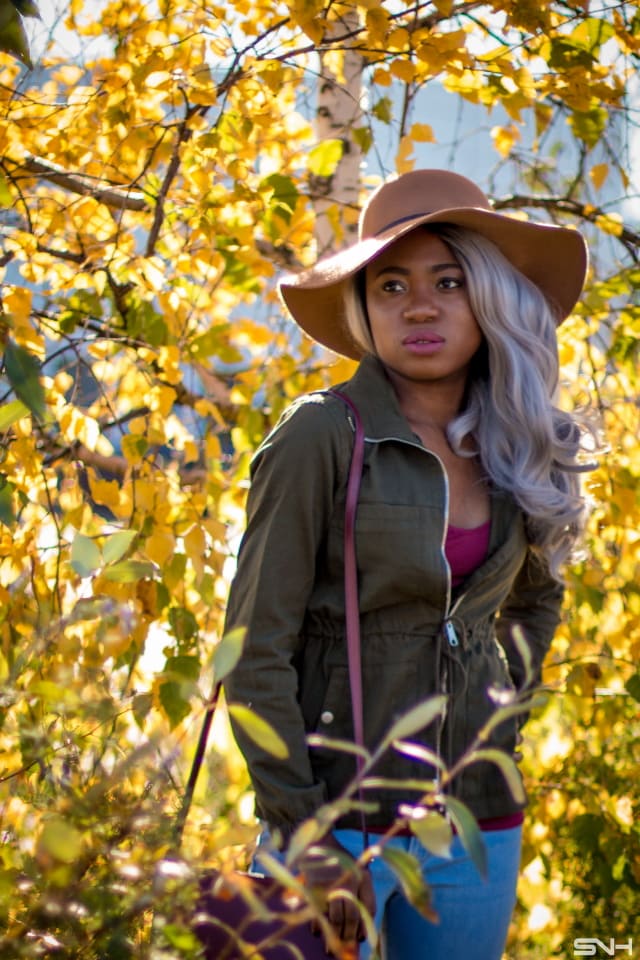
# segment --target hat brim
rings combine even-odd
[[[557,314],[559,323],[570,314],[582,291],[588,265],[588,251],[583,237],[577,230],[539,222],[522,220],[478,207],[458,207],[418,216],[391,227],[374,237],[369,237],[299,273],[285,277],[279,284],[279,291],[284,303],[294,319],[312,338],[337,354],[359,360],[363,352],[351,339],[344,323],[343,284],[397,240],[418,227],[427,224],[450,224],[471,229],[492,241],[509,261],[541,290]]]

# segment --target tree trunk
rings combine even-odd
[[[363,90],[362,83],[364,58],[356,52],[348,48],[339,53],[335,51],[320,53],[320,72],[317,111],[315,125],[318,143],[328,139],[340,139],[343,144],[343,153],[335,171],[330,177],[310,176],[310,186],[316,213],[315,234],[319,258],[351,244],[357,235],[357,216],[359,205],[362,151],[353,134],[353,130],[363,126],[363,113],[361,105]],[[359,22],[357,10],[347,12],[332,24],[327,39],[338,38],[358,28]]]

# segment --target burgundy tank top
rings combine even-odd
[[[461,528],[449,524],[445,542],[445,552],[451,571],[453,587],[457,587],[484,561],[488,553],[490,529],[490,520],[481,525],[473,528]]]

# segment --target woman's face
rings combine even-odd
[[[418,228],[398,240],[366,267],[365,281],[366,301],[371,333],[378,357],[389,370],[411,381],[465,381],[471,361],[483,341],[483,336],[470,306],[464,273],[451,250],[438,236]]]

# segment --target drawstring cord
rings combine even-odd
[[[436,668],[440,681],[440,692],[448,698],[438,725],[436,751],[438,758],[443,760],[448,766],[453,760],[453,693],[454,685],[451,675],[456,668],[462,672],[462,685],[455,698],[466,696],[469,682],[469,671],[456,652],[461,648],[465,652],[468,647],[468,632],[464,622],[460,617],[453,616],[446,618],[437,638],[436,657]],[[447,724],[447,756],[442,758],[442,743],[445,724]],[[441,772],[438,768],[436,779],[437,787],[441,789]]]

